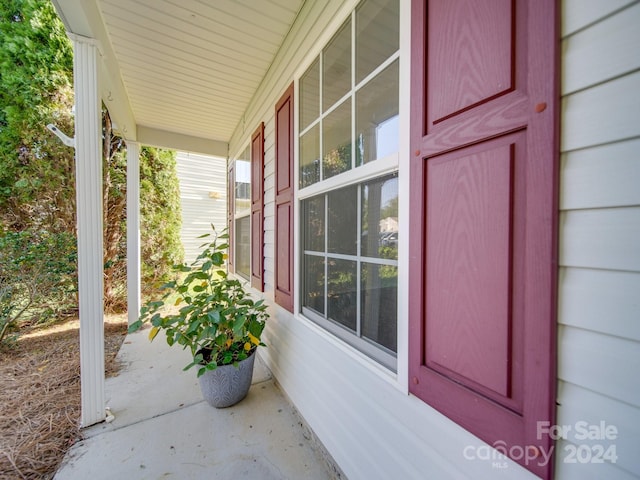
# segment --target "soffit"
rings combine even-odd
[[[157,130],[228,142],[265,75],[304,2],[300,0],[98,0],[97,4],[130,106],[137,125]]]

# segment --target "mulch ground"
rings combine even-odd
[[[58,326],[38,331],[29,332],[21,337],[16,346],[0,350],[0,479],[52,479],[68,448],[83,437],[79,427],[80,413],[80,378],[78,320]],[[119,369],[115,358],[126,333],[126,318],[121,317],[105,322],[105,368],[107,377],[116,375]]]

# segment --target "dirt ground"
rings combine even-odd
[[[52,479],[68,448],[80,439],[82,434],[79,428],[80,410],[80,381],[78,320],[73,320],[52,327],[24,332],[15,347],[0,349],[0,479]],[[126,333],[126,315],[108,316],[105,322],[105,369],[107,377],[117,375],[119,368],[115,358]]]

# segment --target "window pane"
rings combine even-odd
[[[323,111],[325,111],[346,94],[351,88],[351,22],[349,19],[335,35],[323,51]]]
[[[323,179],[329,178],[345,171],[351,169],[351,101],[347,100],[323,120]]]
[[[319,60],[318,58],[309,68],[300,79],[300,131],[304,130],[311,123],[318,118],[320,111],[320,86],[319,77],[320,73]]]
[[[357,194],[358,190],[356,185],[329,192],[328,195],[328,252],[333,253],[357,255],[357,229],[358,225],[357,212]]]
[[[398,181],[396,174],[364,184],[362,190],[362,209],[361,252],[362,256],[397,260],[398,246]]]
[[[299,182],[301,188],[314,184],[320,180],[320,168],[319,127],[317,124],[300,138],[300,177]]]
[[[334,259],[328,259],[328,283],[327,294],[328,316],[331,319],[354,331],[356,330],[357,307],[356,299],[357,264],[353,261]]]
[[[399,49],[399,0],[366,0],[356,11],[356,83],[358,83],[368,75],[385,60]]]
[[[235,222],[236,227],[235,236],[235,249],[236,273],[248,279],[250,275],[250,216],[239,218]]]
[[[236,216],[249,215],[251,208],[250,198],[251,192],[251,185],[250,181],[251,173],[250,161],[240,160],[236,160],[235,165],[235,212]]]
[[[359,90],[356,95],[356,153],[358,166],[386,156],[399,150],[398,110],[399,82],[398,61],[397,60]]]
[[[313,310],[324,316],[325,307],[324,309],[324,258],[315,256],[303,255],[303,282],[302,305]]]
[[[303,250],[308,251],[325,252],[325,195],[316,197],[303,201],[302,208]]]
[[[397,267],[393,266],[363,263],[361,273],[362,291],[361,320],[362,336],[397,353]]]

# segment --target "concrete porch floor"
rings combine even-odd
[[[95,425],[84,430],[84,440],[72,446],[54,480],[147,479],[280,479],[331,479],[336,477],[329,465],[299,421],[294,409],[275,384],[271,374],[258,356],[248,397],[237,405],[224,409],[215,409],[202,399],[194,368],[185,372],[181,369],[189,363],[190,353],[179,347],[170,348],[160,335],[152,343],[147,339],[148,329],[127,336],[118,355],[123,367],[118,376],[106,380],[107,405],[115,417],[112,422]]]

